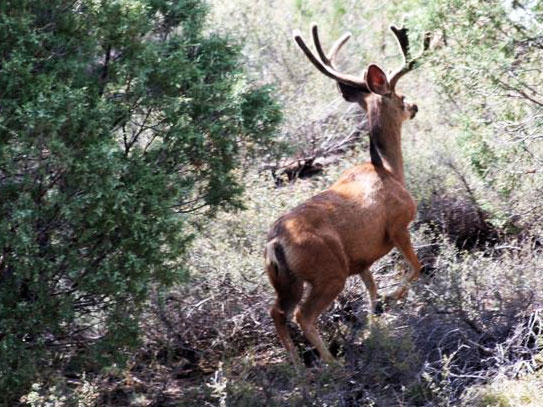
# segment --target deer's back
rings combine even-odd
[[[338,181],[329,189],[309,199],[284,215],[273,224],[267,240],[278,239],[285,251],[287,260],[292,271],[308,282],[315,278],[312,271],[317,265],[315,259],[322,259],[323,253],[328,253],[335,257],[347,274],[358,273],[391,250],[393,246],[389,237],[396,227],[406,227],[413,218],[415,211],[415,205],[410,195],[401,183],[386,170],[368,163],[351,168],[344,172]]]

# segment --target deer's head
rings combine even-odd
[[[393,121],[401,124],[405,120],[414,118],[418,110],[417,104],[408,103],[405,96],[396,91],[396,86],[400,78],[416,66],[418,58],[410,59],[409,42],[406,28],[397,29],[394,25],[391,29],[395,36],[402,51],[404,62],[401,68],[387,76],[383,70],[376,64],[369,64],[363,77],[342,73],[336,69],[336,59],[338,52],[350,37],[349,33],[345,34],[335,42],[328,54],[324,52],[320,42],[317,25],[313,23],[311,27],[311,32],[317,55],[312,51],[306,44],[298,30],[294,31],[294,39],[315,67],[324,74],[337,82],[338,88],[344,99],[349,102],[358,103],[363,109],[367,111],[369,116],[386,116],[387,121]],[[431,37],[427,33],[424,38],[423,52],[428,49]]]

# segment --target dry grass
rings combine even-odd
[[[543,250],[533,239],[521,238],[494,241],[492,245],[460,250],[454,240],[435,230],[428,222],[419,221],[412,237],[421,258],[433,267],[414,286],[407,300],[379,317],[369,315],[367,293],[360,279],[352,278],[343,292],[319,321],[321,331],[340,362],[339,366],[324,367],[295,324],[291,330],[307,368],[300,372],[294,370],[277,338],[268,310],[273,300],[273,292],[263,272],[262,249],[267,228],[275,217],[330,183],[341,167],[351,165],[349,158],[321,177],[276,189],[270,176],[245,173],[248,188],[244,199],[247,209],[234,216],[221,213],[202,229],[188,261],[193,274],[189,281],[166,292],[154,292],[143,322],[144,342],[125,369],[113,368],[105,372],[88,372],[85,378],[57,378],[55,392],[75,401],[83,397],[85,387],[90,405],[125,406],[191,406],[196,404],[214,406],[323,406],[413,406],[476,405],[517,406],[516,395],[537,400],[535,373],[543,366]],[[394,252],[374,265],[373,269],[381,293],[393,290],[403,271],[403,262],[398,253]],[[39,392],[46,401],[52,382],[44,385]]]
[[[521,377],[532,374],[543,366],[542,293],[543,251],[528,241],[499,241],[492,248],[461,250],[448,237],[433,234],[428,224],[420,223],[414,234],[415,245],[433,264],[431,272],[416,283],[407,300],[379,317],[369,316],[366,291],[360,279],[352,278],[344,291],[319,321],[322,332],[340,362],[340,366],[325,367],[293,323],[291,329],[306,367],[301,373],[293,369],[277,339],[268,311],[274,296],[262,269],[262,248],[266,229],[273,218],[296,202],[304,199],[329,181],[326,177],[277,189],[269,177],[247,174],[250,185],[245,198],[247,210],[236,216],[220,214],[197,240],[189,260],[192,271],[191,281],[170,291],[155,293],[143,324],[145,335],[144,346],[133,357],[128,369],[95,376],[94,383],[100,390],[99,405],[191,405],[260,406],[353,405],[398,406],[470,405],[468,400],[485,400],[499,396],[497,381],[508,379],[511,386]],[[394,252],[373,267],[381,292],[393,290],[404,267],[400,256]],[[525,391],[531,392],[532,380]]]

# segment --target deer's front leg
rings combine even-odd
[[[360,275],[369,293],[370,297],[370,304],[372,313],[376,313],[378,307],[377,292],[377,287],[375,281],[371,272],[368,267],[360,273]]]
[[[392,239],[394,244],[402,254],[403,256],[410,266],[410,270],[403,279],[398,289],[386,298],[387,302],[400,300],[407,294],[410,284],[419,277],[421,268],[422,268],[417,256],[414,251],[408,230],[406,229],[394,235]]]

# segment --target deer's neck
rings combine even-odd
[[[403,158],[401,146],[401,121],[399,121],[381,114],[371,114],[371,111],[369,115],[370,135],[370,153],[371,161],[374,165],[384,167],[394,175],[401,183],[405,185],[405,181],[403,163]]]

